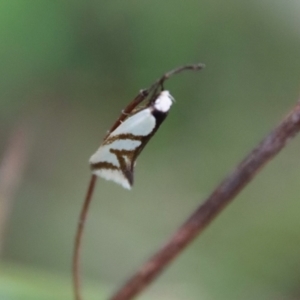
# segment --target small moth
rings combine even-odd
[[[173,104],[174,100],[169,91],[163,90],[143,108],[136,111],[131,114],[114,130],[105,138],[102,144],[95,154],[93,154],[89,160],[93,174],[101,177],[107,180],[111,180],[121,185],[128,190],[132,188],[134,177],[134,169],[136,162],[138,156],[148,142],[158,129],[167,116],[172,104]]]
[[[164,90],[163,83],[172,76],[186,70],[200,70],[205,66],[202,64],[183,65],[166,73],[156,81],[147,89],[140,91],[138,95],[130,102],[108,132],[103,142],[97,151],[91,157],[89,161],[92,170],[92,174],[81,210],[75,238],[73,258],[73,275],[74,295],[76,300],[82,300],[81,292],[80,269],[80,253],[81,245],[85,223],[95,187],[97,177],[101,177],[105,179],[114,181],[127,189],[131,189],[134,177],[133,175],[137,157],[143,149],[165,119],[174,101],[169,91]],[[142,107],[137,106],[146,101]]]

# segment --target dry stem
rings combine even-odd
[[[274,130],[245,158],[236,168],[231,174],[227,176],[224,180],[175,233],[166,244],[143,265],[129,280],[125,285],[110,298],[110,300],[127,300],[132,299],[144,290],[150,283],[154,281],[157,277],[184,249],[187,246],[208,226],[210,222],[216,218],[226,205],[230,203],[239,192],[250,182],[266,163],[270,161],[286,144],[286,143],[300,131],[300,106],[299,102]]]

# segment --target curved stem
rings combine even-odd
[[[259,172],[268,162],[278,154],[286,144],[289,141],[300,131],[300,101],[274,130],[255,148],[250,153],[236,168],[233,172],[226,177],[216,188],[212,193],[194,212],[157,253],[154,254],[109,300],[129,300],[134,298],[156,279],[169,264],[202,232],[235,197]]]
[[[73,282],[75,299],[78,300],[82,300],[80,288],[81,287],[80,276],[80,261],[81,243],[84,230],[84,227],[92,197],[97,177],[93,174],[91,177],[86,195],[80,214],[78,225],[76,233],[74,249],[73,258]]]
[[[160,86],[162,89],[163,87],[164,82],[174,75],[186,70],[193,70],[195,71],[203,69],[206,65],[199,63],[197,64],[190,64],[179,67],[167,72],[163,75],[151,85],[148,89],[142,90],[139,93],[126,107],[122,112],[120,116],[116,121],[111,128],[107,133],[104,139],[124,121],[129,114],[142,102],[147,98],[150,93],[152,93],[150,100],[155,97]]]
[[[73,280],[75,299],[78,300],[82,300],[81,294],[80,273],[80,258],[81,244],[85,222],[87,217],[88,211],[92,197],[97,177],[93,174],[91,177],[90,181],[84,202],[82,208],[77,229],[75,240],[74,250],[73,257]],[[129,103],[107,133],[104,139],[105,140],[111,132],[117,128],[137,106],[147,98],[152,91],[152,95],[156,94],[159,87],[163,88],[163,83],[172,76],[181,72],[185,70],[200,70],[205,66],[202,64],[192,64],[190,65],[186,65],[172,70],[166,73],[147,89],[145,90],[141,90],[137,96]]]

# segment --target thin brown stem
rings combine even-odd
[[[276,128],[242,161],[230,175],[228,175],[206,200],[187,220],[161,249],[144,264],[129,280],[125,285],[110,298],[110,300],[127,300],[132,299],[144,290],[150,283],[154,281],[161,272],[201,233],[209,224],[234,198],[255,176],[267,162],[269,162],[286,144],[286,143],[300,131],[300,104],[298,103]]]
[[[78,300],[82,300],[81,294],[80,273],[80,257],[81,243],[83,234],[84,226],[88,212],[89,207],[92,197],[96,180],[96,176],[92,175],[87,192],[80,215],[80,217],[76,233],[74,249],[73,258],[73,280],[75,299]],[[142,102],[146,99],[152,91],[152,95],[156,93],[159,87],[162,87],[163,83],[172,76],[181,72],[185,70],[200,70],[205,66],[202,64],[193,64],[191,65],[186,65],[172,70],[166,73],[147,89],[145,90],[141,90],[137,96],[130,102],[110,129],[107,133],[104,139],[123,122],[132,111]]]
[[[85,223],[87,216],[92,197],[93,194],[96,181],[97,178],[96,175],[92,175],[89,184],[84,203],[81,210],[75,239],[73,258],[73,279],[74,291],[75,299],[78,300],[82,300],[80,286],[81,288],[80,277],[80,257],[81,243],[84,230]]]
[[[133,110],[142,102],[147,98],[150,93],[156,94],[158,89],[164,84],[164,82],[174,75],[186,70],[193,70],[195,71],[203,69],[206,65],[199,63],[197,64],[191,64],[182,66],[174,69],[168,72],[163,75],[151,85],[148,89],[142,90],[139,93],[126,107],[122,112],[120,116],[113,125],[106,135],[105,138],[122,123]]]

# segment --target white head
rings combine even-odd
[[[171,106],[175,100],[172,96],[169,91],[162,91],[156,100],[155,99],[154,105],[155,109],[159,110],[157,111],[165,112],[169,111],[169,110]]]

